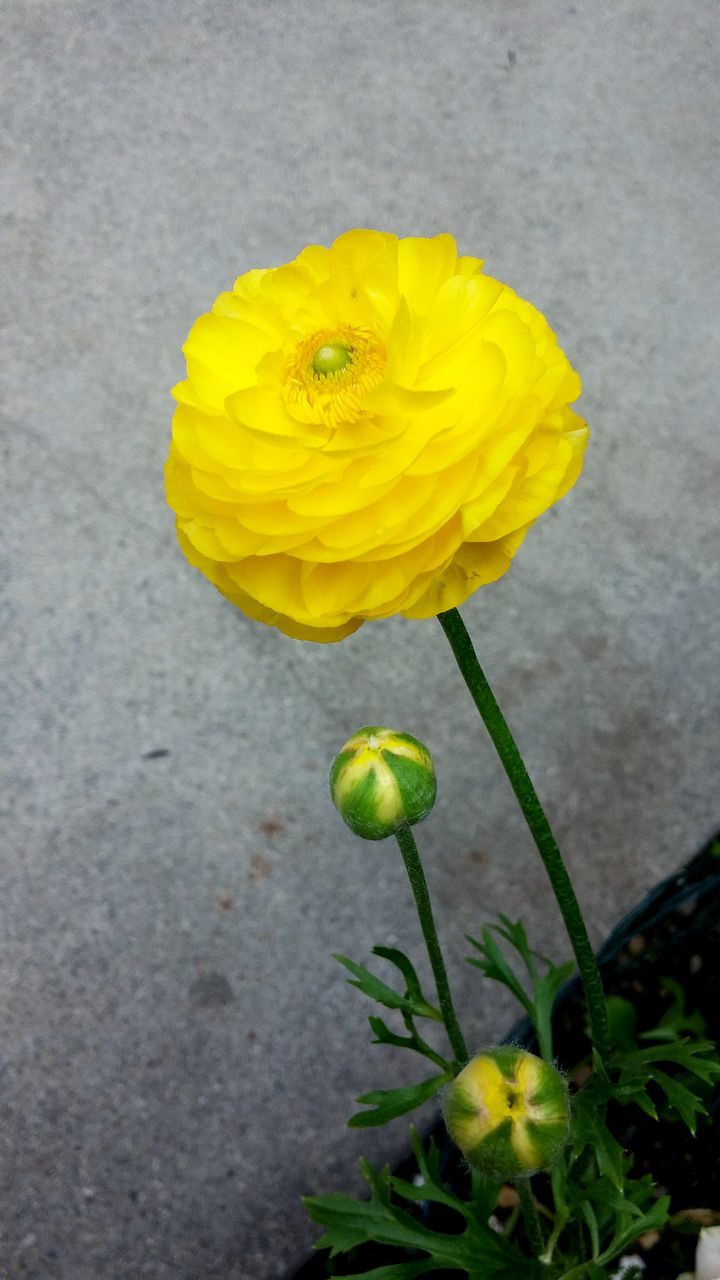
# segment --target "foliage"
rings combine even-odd
[[[632,1163],[613,1131],[625,1108],[633,1106],[648,1116],[686,1125],[694,1133],[720,1069],[713,1044],[705,1036],[701,1015],[686,1009],[683,989],[670,978],[661,982],[670,1002],[655,1027],[639,1031],[637,1011],[631,1003],[615,995],[609,1002],[612,1054],[606,1065],[595,1053],[573,1073],[584,1082],[573,1089],[570,1136],[540,1195],[542,1254],[534,1259],[522,1216],[496,1209],[500,1185],[473,1172],[465,1200],[443,1179],[441,1155],[432,1139],[426,1148],[413,1130],[413,1150],[418,1172],[413,1182],[361,1162],[370,1193],[368,1202],[337,1193],[305,1200],[311,1218],[326,1229],[315,1247],[329,1249],[331,1259],[345,1254],[340,1273],[361,1280],[408,1280],[438,1271],[463,1274],[474,1280],[533,1280],[541,1274],[551,1280],[610,1280],[620,1257],[643,1232],[664,1228],[670,1216],[669,1197],[657,1195],[651,1177],[632,1177]],[[368,1018],[376,1043],[411,1050],[430,1060],[440,1070],[419,1083],[391,1090],[372,1090],[357,1099],[365,1107],[348,1122],[355,1128],[380,1125],[418,1107],[436,1095],[459,1069],[421,1035],[417,1023],[442,1023],[442,1014],[426,995],[412,961],[398,948],[374,947],[373,954],[391,965],[400,981],[391,986],[366,967],[340,955],[349,983],[403,1022],[402,1033],[375,1013]],[[552,1018],[557,994],[572,974],[572,964],[557,965],[531,948],[523,925],[503,915],[470,941],[476,953],[468,961],[488,978],[508,988],[529,1018],[545,1061],[554,1062]],[[349,1273],[358,1250],[371,1243],[397,1249],[396,1261]],[[429,1205],[443,1206],[442,1226],[428,1213]]]
[[[553,1006],[557,993],[573,972],[573,963],[569,963],[559,966],[530,948],[522,922],[511,922],[506,915],[500,915],[498,924],[484,927],[480,940],[468,936],[468,941],[480,952],[479,958],[469,957],[469,963],[481,969],[485,976],[506,986],[519,1002],[530,1019],[537,1035],[542,1056],[552,1062],[552,1039],[551,1018]],[[530,986],[530,994],[505,957],[496,939],[495,933],[517,952],[525,968]]]
[[[417,1134],[413,1131],[413,1150],[418,1166],[418,1184],[393,1176],[386,1168],[379,1172],[365,1161],[361,1162],[362,1171],[370,1189],[370,1200],[363,1202],[338,1194],[308,1198],[304,1202],[312,1219],[326,1228],[317,1244],[318,1248],[329,1247],[331,1258],[370,1241],[411,1250],[421,1256],[405,1262],[400,1254],[397,1263],[356,1274],[356,1280],[410,1280],[429,1271],[441,1268],[488,1280],[532,1280],[540,1274],[540,1267],[530,1259],[519,1273],[517,1251],[507,1239],[487,1224],[497,1198],[499,1186],[479,1179],[474,1180],[472,1198],[464,1201],[447,1188],[441,1177],[439,1152],[432,1141],[425,1152]],[[433,1202],[456,1211],[462,1221],[462,1231],[449,1233],[431,1229],[412,1207]]]
[[[370,1014],[369,1022],[375,1037],[373,1043],[386,1044],[415,1051],[441,1068],[441,1072],[415,1085],[391,1090],[374,1090],[358,1097],[356,1101],[373,1109],[356,1113],[349,1121],[350,1127],[368,1127],[381,1125],[398,1116],[417,1108],[435,1094],[452,1078],[452,1065],[423,1038],[416,1025],[416,1019],[421,1018],[442,1023],[442,1013],[424,997],[417,972],[408,957],[400,949],[378,946],[373,949],[373,954],[391,963],[399,972],[404,981],[404,991],[399,992],[385,983],[364,966],[341,955],[334,957],[353,975],[347,981],[367,996],[386,1008],[400,1013],[408,1035],[401,1035],[391,1029],[381,1017]]]

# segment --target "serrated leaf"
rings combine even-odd
[[[481,969],[485,976],[506,986],[525,1010],[534,1025],[540,1045],[541,1052],[548,1060],[552,1059],[552,1045],[551,1022],[552,1010],[557,992],[575,970],[572,962],[559,966],[530,948],[524,927],[521,922],[513,922],[506,916],[500,915],[498,924],[483,929],[481,940],[468,935],[468,939],[480,952],[482,958],[468,957],[469,963]],[[532,988],[532,997],[528,993],[512,967],[508,962],[495,938],[494,932],[516,950],[526,968]],[[539,972],[538,961],[547,968],[545,973]]]
[[[469,1204],[454,1196],[461,1212],[465,1212],[461,1207],[464,1203],[473,1221],[487,1222],[496,1205],[501,1183],[484,1177],[473,1170],[473,1194]],[[434,1140],[430,1138],[425,1149],[421,1138],[414,1126],[410,1126],[412,1149],[421,1175],[425,1180],[426,1185],[432,1184],[436,1187],[444,1187],[441,1171],[441,1152]]]
[[[571,1140],[573,1155],[577,1158],[588,1146],[594,1154],[600,1173],[609,1179],[613,1186],[622,1191],[624,1178],[623,1163],[623,1150],[619,1143],[613,1138],[606,1126],[603,1114],[596,1109],[596,1103],[591,1092],[577,1094],[571,1118]]]
[[[451,1070],[451,1063],[433,1048],[419,1035],[411,1018],[406,1016],[406,1024],[411,1030],[411,1034],[403,1036],[393,1032],[381,1018],[375,1015],[370,1015],[368,1020],[375,1037],[372,1043],[383,1044],[408,1049],[420,1054],[445,1071]]]
[[[647,1093],[647,1085],[654,1081],[664,1092],[683,1120],[694,1134],[698,1117],[707,1113],[704,1099],[692,1085],[693,1077],[704,1085],[711,1085],[720,1075],[720,1064],[715,1056],[715,1047],[710,1040],[693,1040],[686,1037],[668,1043],[649,1046],[624,1055],[619,1059],[620,1075],[613,1094],[621,1103],[634,1102],[648,1114],[656,1117],[654,1105]],[[677,1067],[686,1074],[682,1081],[664,1070],[665,1064]]]
[[[390,1090],[375,1090],[359,1096],[356,1100],[360,1104],[368,1106],[373,1110],[359,1112],[353,1115],[348,1123],[349,1127],[360,1128],[379,1126],[422,1105],[453,1077],[448,1073],[444,1073],[411,1086],[406,1086]]]
[[[646,1114],[654,1120],[659,1120],[657,1109],[644,1087],[633,1092],[631,1100]]]
[[[374,1238],[373,1232],[377,1227],[377,1212],[373,1205],[353,1198],[343,1193],[330,1193],[322,1196],[303,1197],[302,1202],[312,1221],[327,1228],[325,1233],[314,1242],[314,1249],[329,1249],[331,1258],[340,1253],[346,1252]]]
[[[304,1202],[310,1217],[325,1228],[325,1232],[315,1244],[315,1248],[329,1248],[333,1257],[368,1242],[420,1251],[428,1256],[420,1261],[441,1270],[457,1270],[485,1280],[536,1280],[538,1270],[536,1265],[524,1257],[504,1238],[476,1221],[461,1234],[448,1234],[434,1231],[418,1221],[390,1199],[391,1177],[386,1169],[379,1173],[363,1160],[361,1168],[371,1188],[371,1201],[363,1202],[338,1194],[307,1198]],[[406,1264],[400,1259],[394,1266]]]
[[[621,1066],[646,1065],[657,1062],[671,1062],[683,1067],[707,1082],[720,1075],[720,1063],[715,1055],[716,1049],[713,1042],[706,1039],[692,1040],[686,1037],[670,1043],[639,1049],[625,1056],[621,1061]]]
[[[650,1230],[659,1230],[666,1225],[669,1215],[670,1196],[660,1198],[650,1209],[639,1217],[633,1218],[631,1223],[617,1232],[611,1244],[596,1260],[600,1265],[611,1261],[616,1257],[639,1236]]]
[[[680,982],[668,977],[662,977],[661,986],[672,998],[671,1005],[662,1016],[658,1026],[641,1034],[640,1040],[673,1040],[688,1032],[700,1037],[706,1029],[705,1019],[699,1011],[688,1014],[686,1010],[686,994]]]
[[[687,1087],[679,1081],[669,1076],[662,1071],[655,1068],[653,1074],[653,1078],[667,1096],[669,1102],[678,1112],[692,1134],[696,1132],[698,1117],[707,1114],[707,1109],[699,1098]]]
[[[504,956],[490,929],[485,927],[482,932],[482,941],[467,934],[467,940],[480,951],[482,958],[468,957],[468,963],[481,969],[485,976],[506,986],[526,1011],[528,1015],[532,1015],[532,1005],[528,995]]]
[[[498,916],[499,924],[492,927],[514,947],[525,961],[529,970],[532,971],[535,953],[530,948],[524,924],[520,921],[513,922],[509,917],[501,912]]]
[[[400,949],[381,946],[376,946],[372,949],[374,954],[389,961],[400,971],[406,982],[406,996],[414,1003],[417,1016],[424,1016],[442,1022],[442,1013],[425,998],[417,973],[410,959]]]
[[[579,1194],[600,1207],[612,1210],[613,1216],[618,1219],[623,1217],[637,1219],[643,1216],[648,1198],[652,1198],[652,1188],[649,1197],[643,1180],[627,1180],[622,1192],[612,1185],[608,1179],[601,1177],[583,1186]],[[643,1203],[637,1203],[637,1197],[645,1195]],[[582,1200],[578,1199],[577,1203],[581,1206]]]
[[[387,1008],[399,1010],[412,1016],[431,1018],[436,1021],[442,1021],[442,1015],[421,997],[398,993],[365,967],[338,953],[333,957],[354,976],[347,980],[349,984],[357,988],[365,995]]]
[[[369,971],[365,966],[359,964],[340,954],[333,957],[353,974],[353,978],[347,980],[349,984],[359,989],[366,995],[388,1008],[412,1011],[410,1002]]]
[[[373,1043],[386,1044],[398,1047],[411,1048],[415,1048],[416,1044],[416,1039],[412,1036],[402,1036],[392,1031],[387,1025],[381,1017],[374,1015],[370,1015],[368,1021],[375,1036]]]
[[[390,1179],[393,1189],[406,1200],[413,1202],[431,1201],[444,1204],[460,1213],[469,1223],[478,1220],[482,1221],[483,1214],[482,1207],[473,1199],[472,1203],[461,1199],[443,1183],[439,1173],[439,1152],[431,1137],[428,1144],[427,1156],[416,1130],[411,1128],[412,1146],[421,1181],[418,1185],[394,1176]],[[495,1190],[493,1201],[485,1220],[489,1218],[497,1200],[498,1186]]]

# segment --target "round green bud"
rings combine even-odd
[[[564,1079],[552,1065],[516,1046],[511,1045],[488,1051],[472,1059],[447,1089],[444,1099],[444,1117],[448,1132],[471,1166],[493,1178],[512,1179],[550,1168],[567,1140],[569,1129],[569,1097]]]
[[[357,835],[370,840],[380,840],[392,835],[403,823],[414,824],[425,818],[432,808],[436,797],[436,781],[432,759],[427,749],[415,737],[376,726],[368,726],[359,730],[344,746],[333,762],[330,774],[330,788],[333,801],[347,824]]]

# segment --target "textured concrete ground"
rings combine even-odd
[[[3,663],[0,1110],[0,1272],[14,1280],[272,1280],[301,1258],[313,1237],[297,1199],[303,1192],[356,1187],[359,1152],[396,1156],[405,1145],[405,1123],[366,1137],[344,1129],[355,1093],[399,1078],[392,1051],[369,1047],[363,998],[345,986],[331,951],[365,959],[373,943],[395,939],[418,957],[421,949],[399,860],[390,847],[362,847],[342,826],[324,794],[331,755],[358,724],[380,720],[414,731],[435,750],[442,790],[421,839],[470,1039],[485,1042],[508,1026],[509,1008],[464,965],[462,935],[496,910],[523,911],[538,943],[561,953],[558,921],[534,853],[435,624],[379,623],[327,649],[296,643],[243,619],[180,559],[160,484],[171,410],[167,389],[183,371],[178,349],[192,320],[244,268],[278,263],[354,224],[422,234],[444,229],[547,312],[585,380],[584,409],[595,431],[585,474],[573,496],[539,523],[506,579],[476,596],[465,612],[566,848],[597,941],[649,885],[692,852],[717,820],[717,358],[712,325],[717,244],[717,12],[714,0],[573,0],[269,0],[5,1],[3,363],[5,367],[2,628]]]

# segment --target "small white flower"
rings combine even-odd
[[[619,1260],[618,1269],[612,1275],[611,1280],[622,1280],[627,1274],[639,1271],[644,1272],[646,1268],[646,1264],[640,1256],[636,1255],[625,1255]]]
[[[702,1228],[700,1232],[696,1252],[696,1280],[720,1280],[720,1226]]]

